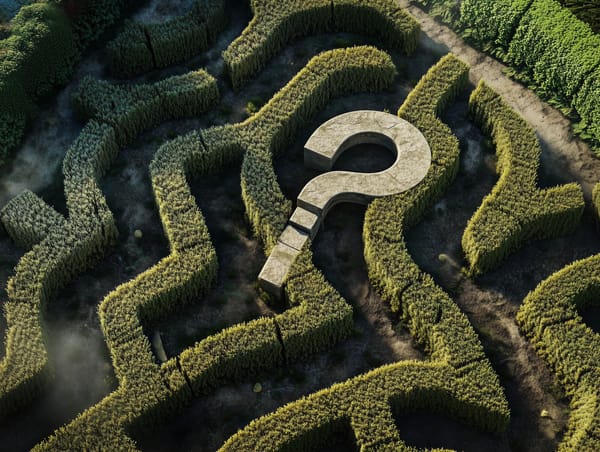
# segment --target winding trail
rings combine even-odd
[[[550,173],[560,179],[576,181],[582,184],[586,200],[590,200],[592,187],[600,180],[600,160],[595,158],[588,144],[573,136],[570,121],[559,111],[540,99],[535,93],[523,85],[509,78],[504,72],[507,66],[466,44],[460,36],[447,26],[438,22],[418,7],[410,4],[409,0],[397,0],[398,4],[407,10],[419,21],[422,31],[420,38],[420,45],[442,51],[450,51],[462,59],[471,66],[470,80],[474,85],[481,79],[485,79],[486,83],[499,93],[510,106],[517,110],[536,131],[543,149],[542,162]]]

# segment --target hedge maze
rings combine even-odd
[[[162,360],[155,356],[147,329],[188,304],[201,302],[218,285],[219,261],[213,237],[192,190],[192,182],[240,165],[240,195],[251,231],[268,257],[288,222],[295,203],[284,195],[275,164],[334,100],[358,93],[392,93],[399,83],[399,57],[421,52],[419,23],[396,3],[385,0],[250,0],[251,22],[222,52],[222,73],[201,68],[143,83],[83,76],[72,96],[73,109],[84,126],[64,157],[62,169],[67,216],[28,190],[1,207],[0,220],[11,240],[26,250],[7,285],[5,355],[0,364],[0,422],[32,403],[53,384],[53,364],[49,357],[44,314],[69,282],[95,265],[120,241],[117,223],[100,183],[119,155],[144,134],[169,121],[198,117],[220,106],[224,89],[239,94],[294,39],[325,33],[346,32],[364,35],[382,45],[343,46],[317,54],[256,112],[244,120],[178,133],[159,144],[148,167],[153,197],[168,246],[167,255],[141,273],[110,291],[99,303],[97,315],[117,382],[116,389],[37,444],[33,451],[82,450],[139,450],[135,434],[177,416],[187,405],[220,389],[310,360],[346,341],[355,331],[355,309],[314,263],[313,244],[309,239],[287,275],[280,311],[229,326]],[[471,321],[450,293],[416,263],[407,240],[408,231],[422,221],[453,186],[461,170],[461,141],[441,117],[471,89],[468,107],[470,118],[494,144],[498,179],[468,223],[461,238],[465,261],[464,279],[491,272],[528,242],[568,235],[579,226],[586,206],[582,190],[577,183],[539,189],[538,175],[542,150],[533,128],[482,80],[476,87],[469,86],[469,66],[454,54],[446,54],[425,72],[398,108],[397,115],[419,129],[429,144],[433,160],[425,179],[410,191],[374,200],[367,208],[362,233],[367,276],[395,326],[403,326],[426,355],[426,360],[402,360],[379,366],[302,397],[252,421],[222,444],[220,451],[309,451],[327,448],[342,436],[363,451],[418,450],[405,441],[395,417],[421,412],[444,415],[485,432],[499,435],[509,427],[511,412],[503,383]],[[559,450],[600,450],[600,338],[584,321],[579,310],[596,302],[600,289],[598,254],[570,264],[541,282],[524,300],[514,321],[570,397],[570,420]],[[34,114],[36,101],[69,79],[81,54],[120,18],[126,2],[93,0],[73,15],[68,2],[48,1],[24,7],[11,23],[10,37],[0,41],[0,96],[11,100],[0,105],[0,148],[15,148]],[[505,58],[525,68],[538,86],[570,100],[594,135],[599,54],[596,34],[577,41],[588,30],[582,26],[570,35],[569,14],[555,8],[553,0],[483,2],[463,0],[459,22],[475,40],[500,49]],[[186,14],[158,24],[126,20],[105,47],[106,66],[111,77],[126,79],[183,63],[214,46],[230,17],[224,0],[194,0]],[[564,73],[551,64],[548,56],[559,53],[568,64]],[[592,193],[594,213],[600,212],[600,183]],[[548,32],[535,39],[537,26]]]
[[[327,445],[331,438],[350,427],[359,450],[409,450],[395,427],[392,412],[423,410],[446,413],[489,431],[500,431],[507,427],[509,409],[496,375],[487,360],[477,336],[465,317],[445,292],[413,263],[405,247],[399,224],[405,227],[415,221],[452,180],[456,172],[458,157],[458,141],[436,116],[466,83],[468,66],[449,54],[430,70],[419,83],[399,111],[400,116],[417,124],[430,144],[432,151],[432,170],[417,190],[374,201],[368,210],[364,228],[365,255],[371,279],[393,310],[400,311],[415,339],[424,344],[431,356],[431,363],[403,361],[386,366],[326,389],[283,407],[273,414],[253,421],[248,427],[235,435],[223,446],[222,451],[249,450],[313,450]]]

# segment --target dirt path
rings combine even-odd
[[[483,79],[493,88],[535,128],[544,149],[542,157],[544,163],[550,169],[555,168],[566,169],[568,174],[560,173],[554,174],[560,179],[567,178],[581,183],[588,200],[594,184],[600,180],[600,160],[595,157],[587,144],[573,136],[569,120],[558,111],[543,101],[529,89],[506,76],[504,72],[507,66],[469,46],[450,28],[438,22],[416,6],[410,4],[409,0],[397,0],[400,5],[411,13],[420,23],[422,29],[421,44],[425,47],[433,47],[437,50],[447,50],[457,55],[471,66],[470,79],[474,84]]]

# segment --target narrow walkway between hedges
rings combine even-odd
[[[588,145],[573,135],[570,129],[570,121],[557,110],[541,100],[535,93],[511,79],[503,72],[507,66],[466,44],[452,29],[438,22],[416,6],[410,4],[409,0],[397,0],[398,4],[410,12],[419,22],[423,32],[420,39],[421,46],[439,51],[450,51],[471,65],[470,81],[475,84],[482,78],[530,123],[537,133],[543,147],[542,162],[548,172],[563,180],[572,180],[581,183],[585,192],[586,200],[590,199],[592,187],[600,180],[600,159],[595,158]]]

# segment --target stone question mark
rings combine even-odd
[[[375,198],[401,193],[414,187],[425,178],[431,164],[431,150],[422,133],[410,123],[389,113],[367,110],[360,110],[339,115],[325,122],[311,135],[304,148],[304,165],[327,172],[314,178],[305,185],[298,197],[297,207],[269,256],[258,277],[261,288],[280,299],[283,293],[283,286],[288,272],[307,240],[314,238],[323,220],[332,207],[341,202],[367,204]],[[359,144],[375,144],[384,146],[396,154],[396,161],[386,170],[374,173],[365,173],[342,171],[330,171],[335,162],[344,151]]]

